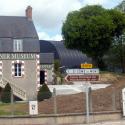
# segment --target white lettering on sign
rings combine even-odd
[[[84,69],[67,69],[66,72],[68,74],[84,74]]]
[[[68,74],[99,74],[99,69],[95,68],[96,69],[67,69],[66,72]]]
[[[84,73],[87,74],[99,74],[99,69],[84,69]]]
[[[27,53],[9,53],[11,54],[7,53],[9,54],[1,53],[0,56],[0,60],[14,60],[18,59],[22,60],[20,59],[27,60],[31,60],[36,59],[36,54],[31,53],[25,54]]]
[[[67,75],[65,78],[65,79],[67,82],[71,82],[84,81],[94,81],[92,82],[96,81],[99,81],[99,75],[98,74],[92,75],[87,75],[75,74],[77,75],[69,74],[71,75]]]

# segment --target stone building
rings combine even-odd
[[[40,85],[44,84],[42,83],[50,84],[54,84],[54,53],[40,53]]]
[[[41,82],[39,83],[43,84],[41,83],[53,84],[51,83],[55,84],[57,84],[53,82],[56,81],[55,79],[54,70],[54,60],[60,61],[59,62],[60,66],[59,67],[61,72],[65,73],[65,70],[68,68],[80,68],[81,63],[85,63],[86,62],[91,63],[91,59],[86,56],[86,55],[81,52],[77,50],[73,50],[69,49],[66,48],[63,41],[56,41],[40,40],[40,63],[41,67],[40,76]],[[58,79],[57,77],[57,83],[59,83],[60,79],[60,77],[58,81]]]
[[[32,7],[28,6],[26,10],[26,16],[22,17],[14,16],[0,16],[0,87],[3,89],[8,82],[11,86],[13,90],[14,95],[23,100],[35,99],[36,97],[37,92],[38,88],[40,85],[40,56],[39,41],[37,33],[32,20]]]

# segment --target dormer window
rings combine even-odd
[[[14,52],[23,52],[23,40],[21,39],[14,39],[13,44],[13,46]]]

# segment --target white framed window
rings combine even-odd
[[[14,52],[22,52],[23,50],[23,40],[21,39],[14,39],[13,44]]]
[[[13,78],[14,77],[24,77],[25,72],[24,71],[24,61],[18,60],[14,61],[12,61],[12,66],[11,69]]]
[[[21,69],[22,65],[21,63],[15,63],[14,66],[15,72],[14,76],[17,77],[22,76],[22,67]]]

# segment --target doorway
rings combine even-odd
[[[40,71],[40,85],[44,83],[45,83],[45,71],[41,70],[43,71]]]

